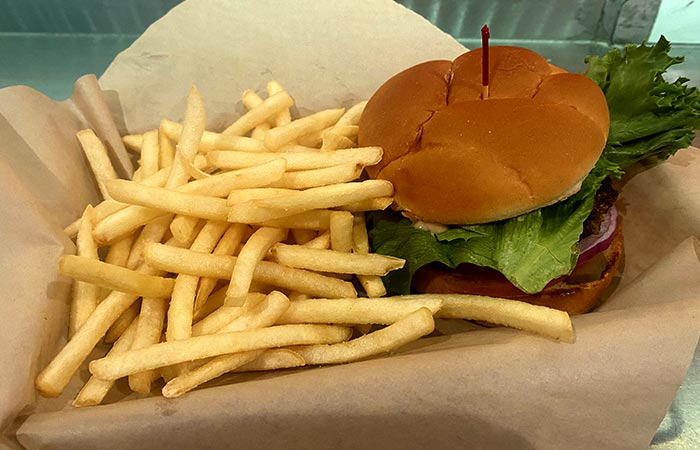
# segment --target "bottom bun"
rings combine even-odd
[[[573,272],[570,276],[559,279],[551,283],[542,291],[536,294],[527,294],[520,291],[507,281],[502,275],[498,274],[498,279],[490,274],[489,279],[475,280],[476,275],[485,273],[484,269],[480,268],[470,272],[461,267],[456,270],[445,269],[434,265],[426,266],[418,270],[414,277],[413,288],[417,291],[423,293],[456,294],[468,294],[492,296],[515,299],[533,304],[545,306],[565,311],[571,315],[586,313],[597,307],[602,301],[616,276],[622,260],[623,252],[623,241],[620,221],[618,223],[614,237],[609,247],[591,260]],[[584,273],[597,264],[599,268],[592,279]]]

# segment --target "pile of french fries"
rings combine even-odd
[[[104,144],[91,130],[79,131],[77,138],[93,170],[104,201],[86,208],[82,216],[65,230],[76,241],[77,255],[64,255],[59,262],[59,273],[73,280],[68,342],[36,379],[37,390],[45,396],[59,396],[98,344],[112,344],[106,356],[88,363],[91,376],[73,402],[76,407],[100,404],[117,379],[128,377],[129,386],[135,393],[148,394],[158,387],[164,397],[176,397],[228,372],[262,371],[356,361],[395,350],[434,331],[436,318],[480,320],[513,327],[569,342],[574,338],[568,314],[515,301],[462,295],[422,295],[387,297],[381,276],[403,267],[403,260],[370,252],[364,212],[385,209],[392,203],[393,186],[385,180],[363,180],[363,168],[380,162],[383,149],[376,147],[357,148],[356,139],[364,102],[346,109],[331,109],[292,119],[293,98],[277,83],[271,80],[264,98],[250,89],[241,96],[248,111],[221,133],[205,130],[205,108],[197,88],[190,88],[183,123],[163,119],[158,129],[122,137],[127,148],[138,154],[139,164],[131,180],[118,180]]]

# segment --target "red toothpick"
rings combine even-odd
[[[488,43],[490,35],[488,25],[485,24],[481,29],[482,43],[482,99],[485,99],[489,97],[489,45]]]

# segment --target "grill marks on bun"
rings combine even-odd
[[[515,47],[491,47],[490,98],[481,100],[480,50],[467,53],[453,61],[430,61],[407,69],[386,82],[369,101],[361,119],[359,137],[360,145],[379,145],[385,149],[382,162],[368,170],[371,176],[394,182],[396,207],[425,221],[452,224],[483,223],[508,218],[554,203],[576,192],[581,181],[595,164],[605,144],[609,120],[605,98],[595,83],[583,76],[563,72],[532,51]]]

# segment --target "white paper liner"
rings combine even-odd
[[[391,1],[228,2],[221,0],[190,0],[176,7],[115,60],[100,81],[117,126],[105,116],[106,109],[90,78],[78,81],[73,101],[58,104],[27,88],[0,89],[0,173],[4,181],[0,227],[3,238],[0,316],[6,319],[0,330],[0,428],[4,429],[20,414],[11,429],[25,448],[145,448],[249,448],[468,448],[641,448],[647,446],[689,367],[698,337],[700,266],[693,236],[700,236],[700,164],[697,150],[683,151],[666,163],[641,173],[626,186],[622,199],[627,255],[618,291],[598,312],[575,318],[578,341],[569,346],[506,329],[492,329],[424,340],[408,347],[401,355],[335,367],[289,371],[274,375],[230,376],[177,399],[145,398],[81,410],[68,406],[86,374],[84,368],[59,399],[37,399],[32,379],[63,344],[66,326],[68,281],[56,278],[56,258],[73,247],[60,230],[97,199],[97,189],[75,138],[75,131],[91,125],[108,144],[120,173],[130,173],[131,167],[114,130],[139,132],[156,126],[161,118],[181,119],[188,86],[195,82],[204,96],[211,130],[221,128],[242,110],[238,97],[247,87],[262,90],[269,79],[276,79],[295,97],[299,110],[316,110],[366,99],[391,74],[427,59],[450,59],[464,51],[459,44],[421,18]]]

